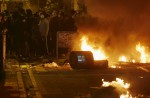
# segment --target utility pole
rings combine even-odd
[[[6,54],[5,55],[4,57],[4,53],[7,51],[5,50],[6,48],[6,46],[4,46],[4,42],[6,35],[4,37],[4,30],[3,30],[1,31],[0,32],[0,87],[4,85],[5,77],[5,70],[4,69],[6,62],[5,63],[6,57],[5,58]],[[2,16],[1,15],[1,17],[2,17]],[[5,48],[4,48],[4,47],[5,47]]]
[[[2,39],[3,43],[3,68],[6,68],[6,32],[4,30],[2,36],[3,34],[3,41]]]
[[[2,30],[1,34],[2,32],[2,45],[3,49],[2,47],[3,54],[2,52],[3,60],[3,68],[7,67],[6,66],[6,34],[5,30]],[[4,12],[2,11],[7,10],[7,5],[5,4],[5,0],[3,0],[1,6],[1,12]]]

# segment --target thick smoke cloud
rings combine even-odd
[[[87,7],[88,16],[84,16],[83,19],[82,19],[78,21],[78,25],[79,31],[93,35],[97,40],[101,40],[98,42],[102,42],[107,52],[111,52],[113,54],[111,55],[118,53],[119,56],[121,52],[122,53],[128,53],[135,50],[135,46],[138,42],[142,43],[142,44],[150,47],[150,41],[149,43],[150,33],[150,0],[85,0],[85,3]]]

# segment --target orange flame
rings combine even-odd
[[[132,96],[129,92],[128,90],[130,86],[130,84],[129,83],[125,83],[124,80],[120,79],[121,78],[116,78],[116,81],[108,82],[103,80],[105,79],[102,79],[103,84],[101,85],[104,87],[112,86],[116,88],[120,94],[120,98],[132,98]]]
[[[91,51],[93,53],[94,59],[95,60],[103,60],[107,58],[102,50],[102,49],[100,46],[98,49],[94,49],[91,44],[90,46],[87,42],[88,39],[84,36],[83,38],[82,36],[81,42],[82,40],[81,46],[81,50],[86,51]]]
[[[140,43],[136,45],[136,49],[141,55],[140,59],[141,63],[145,63],[149,61],[148,58],[149,56],[146,52],[146,50],[144,46],[140,46],[142,45]]]
[[[127,58],[124,56],[120,56],[119,59],[119,61],[126,62],[127,62]]]

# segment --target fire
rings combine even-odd
[[[132,62],[133,63],[137,62],[133,59]]]
[[[135,59],[130,60],[125,56],[120,56],[119,59],[120,62],[130,62],[135,63],[136,62]]]
[[[106,59],[106,57],[103,51],[102,52],[102,48],[100,47],[96,49],[93,48],[91,44],[90,46],[87,42],[88,39],[84,36],[83,38],[82,36],[81,42],[82,40],[81,46],[81,50],[86,51],[91,51],[93,53],[94,59],[95,60],[102,60]]]
[[[119,61],[126,62],[127,62],[127,58],[124,56],[120,56],[119,59]]]
[[[94,44],[89,44],[88,42],[88,38],[85,36],[84,35],[81,39],[81,50],[84,51],[91,51],[93,53],[94,59],[95,60],[102,60],[107,59],[107,58],[103,50],[102,51],[102,47],[98,47],[98,49],[96,45],[96,49]],[[140,54],[140,58],[137,58],[138,56],[136,56],[137,54],[133,54],[136,55],[133,57],[137,57],[135,58],[134,59],[131,55],[127,55],[130,57],[128,58],[125,56],[120,56],[118,60],[122,62],[130,62],[134,63],[138,61],[138,59],[140,59],[141,64],[142,63],[146,63],[150,62],[149,56],[150,57],[146,48],[147,47],[142,46],[139,42],[136,46],[136,52],[137,50]],[[131,57],[133,58],[131,59],[130,60]]]
[[[140,58],[139,58],[141,63],[145,63],[150,62],[148,51],[147,52],[146,47],[142,46],[140,43],[136,45],[136,52],[137,50],[140,54]],[[130,59],[125,56],[120,56],[118,60],[122,62],[130,62],[134,63],[137,61],[134,59]],[[136,54],[135,53],[135,55],[136,55]]]
[[[149,56],[146,52],[146,50],[144,46],[140,46],[142,45],[140,43],[136,45],[136,49],[141,55],[140,59],[141,63],[145,63],[148,62],[148,58]]]
[[[120,79],[121,78],[116,78],[116,81],[108,82],[103,80],[105,79],[102,79],[103,84],[101,85],[104,87],[112,86],[115,87],[120,94],[120,98],[132,98],[132,97],[128,90],[130,86],[130,84],[129,83],[125,83],[124,80]]]

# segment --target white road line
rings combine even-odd
[[[146,72],[148,72],[150,71],[143,67],[137,67],[137,68],[142,70]]]
[[[24,86],[22,75],[20,71],[18,72],[17,73],[18,84],[18,88],[21,93],[20,94],[20,98],[27,98]]]
[[[36,97],[37,98],[43,98],[41,93],[40,92],[36,81],[33,75],[32,71],[28,66],[27,69],[32,83],[35,89]]]

